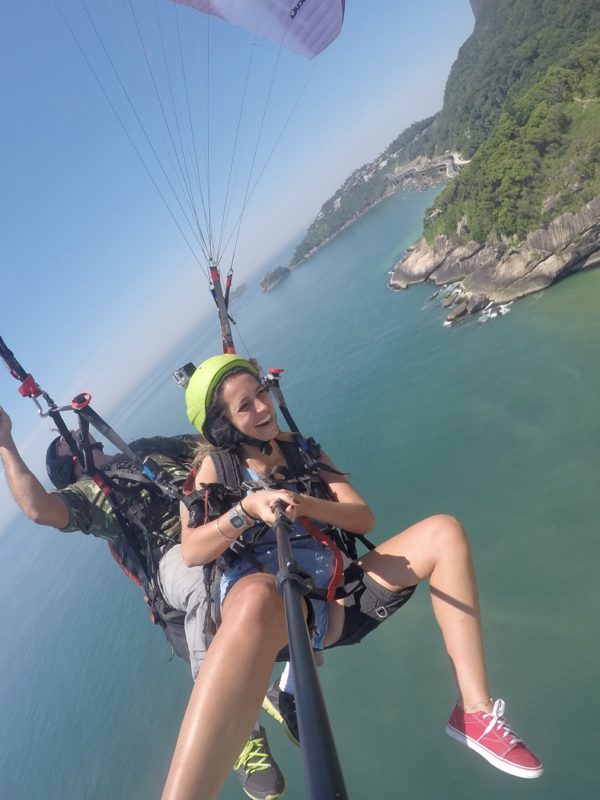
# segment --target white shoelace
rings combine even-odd
[[[497,732],[502,734],[503,738],[511,736],[510,746],[512,746],[523,741],[512,731],[503,718],[505,707],[505,702],[501,699],[497,699],[494,703],[491,713],[483,713],[482,718],[491,718],[481,738],[483,738],[496,727]]]

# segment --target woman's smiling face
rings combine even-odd
[[[222,388],[221,399],[226,419],[238,430],[244,435],[264,441],[270,441],[280,432],[270,395],[266,389],[250,373],[239,373],[225,380]]]

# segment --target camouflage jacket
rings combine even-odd
[[[137,519],[150,534],[150,547],[155,548],[164,544],[179,541],[180,531],[180,517],[178,500],[167,497],[122,454],[117,454],[102,470],[115,485],[127,516],[132,522],[130,529],[137,538],[142,552],[147,552],[146,541],[141,528],[132,521]],[[124,537],[122,526],[109,501],[102,493],[96,483],[90,479],[85,478],[70,486],[57,492],[67,504],[69,511],[69,523],[62,530],[66,532],[79,531],[112,541],[118,545]],[[182,487],[189,473],[198,443],[198,437],[186,434],[174,437],[155,437],[136,440],[129,445],[142,459],[149,455],[168,473],[175,486]]]

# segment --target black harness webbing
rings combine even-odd
[[[277,441],[285,460],[285,464],[276,466],[268,477],[255,484],[250,481],[244,481],[238,456],[230,451],[219,450],[209,453],[217,474],[217,483],[225,487],[230,495],[241,501],[248,488],[275,488],[288,481],[300,482],[306,491],[314,496],[330,500],[331,495],[320,477],[320,470],[342,474],[330,466],[314,459],[320,455],[320,447],[313,440],[310,454],[303,450],[301,443],[305,440],[297,432],[292,440],[282,439]],[[331,527],[326,530],[327,535],[344,555],[351,560],[357,559],[356,539],[360,541],[366,549],[371,550],[375,547],[366,537]],[[252,552],[253,547],[258,541],[264,531],[260,531],[253,543],[246,543],[238,540],[229,548],[230,556],[225,555],[224,559],[226,563],[235,557],[245,559],[260,572],[264,571],[264,567]],[[212,578],[209,565],[208,572],[205,567],[205,582],[208,596],[213,596],[213,591],[208,591]],[[316,598],[323,599],[327,590],[314,588],[309,594]],[[338,596],[344,596],[342,591]]]

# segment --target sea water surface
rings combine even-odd
[[[546,764],[545,776],[535,782],[516,779],[495,770],[444,734],[444,725],[455,701],[453,679],[424,585],[403,610],[360,646],[327,654],[320,674],[350,798],[357,800],[400,797],[564,800],[597,797],[600,648],[597,606],[600,493],[600,371],[598,367],[600,271],[583,274],[512,306],[509,314],[480,326],[474,318],[452,329],[442,327],[444,313],[425,284],[396,295],[386,289],[387,270],[420,233],[422,214],[433,198],[432,192],[394,196],[330,243],[267,296],[253,285],[232,310],[245,343],[264,367],[283,367],[286,398],[302,430],[316,436],[371,504],[377,517],[376,542],[434,512],[458,515],[469,530],[479,577],[489,669],[493,693],[506,699],[508,719]],[[191,684],[186,664],[172,659],[161,632],[150,624],[139,590],[116,569],[103,542],[77,534],[63,535],[19,521],[0,541],[0,605],[3,623],[0,650],[0,797],[15,800],[148,800],[159,798]],[[188,430],[181,393],[169,374],[188,360],[196,362],[219,349],[216,323],[204,324],[159,365],[111,421],[126,438]],[[300,753],[269,718],[265,720],[273,751],[287,776],[289,800],[306,797]],[[221,793],[224,800],[243,797],[234,775]]]

